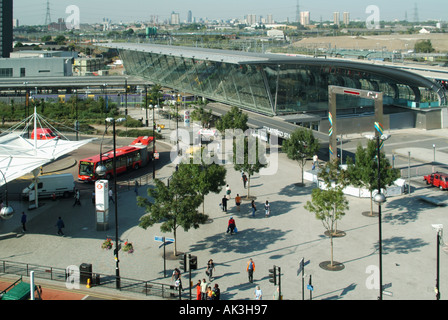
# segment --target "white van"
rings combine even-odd
[[[50,198],[54,193],[57,197],[61,197],[67,198],[74,193],[75,182],[72,174],[68,173],[67,174],[45,175],[38,177],[38,192],[39,198]],[[30,198],[30,193],[32,194],[31,199],[35,198],[34,194],[35,190],[34,181],[29,186],[23,189],[22,194],[22,198]]]

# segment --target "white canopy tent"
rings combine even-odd
[[[65,155],[96,139],[96,138],[79,141],[70,141],[62,135],[42,117],[38,115],[35,110],[33,115],[24,120],[19,124],[0,135],[0,168],[2,175],[0,175],[0,186],[31,172],[35,169],[52,162]],[[60,136],[59,137],[47,140],[38,140],[36,134],[33,139],[27,139],[25,132],[45,127],[51,129]],[[30,124],[34,125],[30,129]]]

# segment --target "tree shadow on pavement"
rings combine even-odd
[[[415,197],[403,197],[388,201],[385,207],[385,210],[382,211],[382,221],[386,223],[394,224],[403,225],[408,223],[417,221],[419,214],[427,209],[430,204],[426,204],[419,200]]]
[[[211,255],[219,253],[229,253],[248,254],[259,250],[263,250],[276,241],[284,240],[286,235],[289,231],[275,229],[271,229],[266,227],[266,228],[259,229],[251,228],[237,231],[238,233],[231,235],[224,232],[211,236],[205,238],[195,244],[191,245],[190,250],[192,252],[198,252],[209,249]]]
[[[313,189],[317,187],[316,183],[308,182],[304,182],[305,184],[304,186],[300,186],[298,185],[299,181],[296,183],[294,183],[286,186],[281,189],[280,190],[278,194],[284,196],[298,196],[307,194],[310,195]]]
[[[419,238],[405,239],[406,238],[395,236],[397,237],[393,237],[386,239],[382,239],[382,253],[385,254],[393,253],[402,254],[407,254],[413,252],[419,252],[422,247],[430,245],[428,243]],[[379,247],[377,242],[374,246],[377,251]]]

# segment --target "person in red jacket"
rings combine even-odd
[[[228,222],[228,227],[226,232],[232,234],[233,234],[236,227],[235,220],[234,221],[233,217],[230,217],[229,221]]]
[[[196,288],[197,292],[196,293],[197,295],[196,300],[202,300],[201,297],[201,280],[198,280],[198,282]]]

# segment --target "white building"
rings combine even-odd
[[[304,26],[306,26],[310,24],[310,12],[308,11],[302,11],[304,12],[300,12],[300,23]]]

